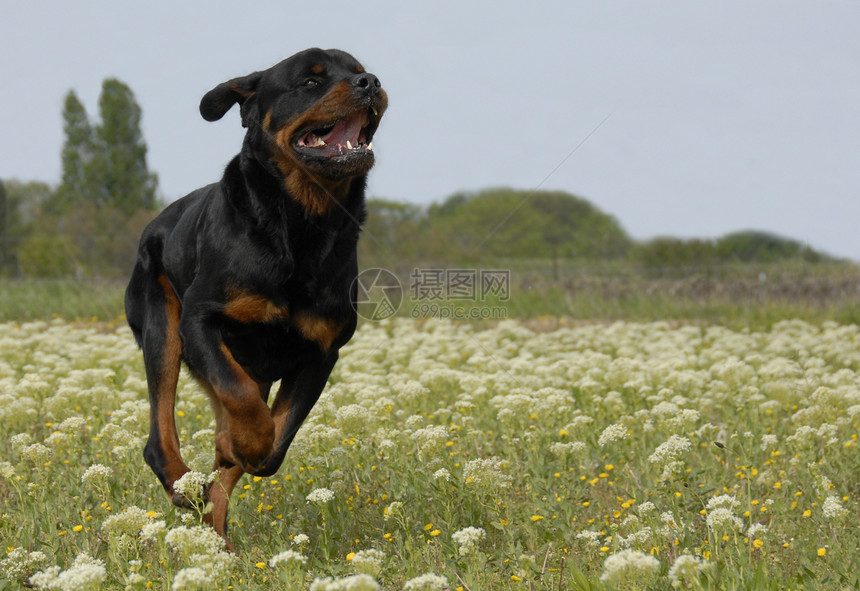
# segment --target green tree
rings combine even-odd
[[[717,256],[726,261],[766,263],[790,259],[802,259],[808,262],[820,262],[832,259],[795,240],[781,237],[767,232],[750,230],[737,232],[726,235],[717,240],[715,249]]]
[[[41,182],[29,182],[25,183],[15,180],[8,180],[3,183],[5,195],[5,206],[1,206],[5,217],[3,237],[0,241],[0,248],[5,248],[3,271],[10,273],[17,273],[20,269],[19,255],[22,249],[22,245],[33,233],[38,219],[43,215],[45,205],[53,200],[53,192],[50,186]]]
[[[92,184],[97,188],[95,203],[117,208],[129,217],[139,209],[155,209],[157,177],[149,172],[146,160],[147,149],[140,127],[142,111],[129,87],[117,79],[105,79],[99,101],[101,121],[96,130],[97,150],[91,163],[88,175]]]
[[[377,199],[372,199],[367,202],[368,214],[367,219],[362,229],[362,238],[359,242],[359,261],[364,268],[376,267],[397,268],[399,264],[409,266],[415,264],[420,246],[420,233],[426,223],[426,218],[422,209],[417,205]]]
[[[625,256],[633,243],[615,219],[599,210],[586,200],[563,192],[528,192],[509,189],[489,189],[470,196],[457,194],[442,204],[431,206],[428,212],[429,239],[425,245],[443,259],[476,261],[489,258],[540,258],[557,260],[561,258],[611,259]]]
[[[9,259],[11,259],[12,247],[11,242],[8,236],[8,228],[9,206],[7,194],[4,183],[0,179],[0,273],[8,266]]]
[[[62,214],[85,203],[92,203],[95,199],[95,193],[92,181],[89,177],[89,171],[96,147],[94,133],[85,109],[73,90],[70,90],[65,99],[63,113],[65,140],[61,155],[62,169],[62,179],[53,199],[49,203],[47,209],[49,213]]]
[[[126,216],[131,216],[139,209],[153,210],[156,206],[157,177],[149,172],[146,160],[147,149],[140,127],[142,112],[130,88],[118,79],[105,79],[99,99],[100,123],[93,128],[82,104],[73,90],[67,94],[63,111],[64,129],[66,137],[62,153],[62,181],[48,210],[49,213],[64,215],[87,204],[98,208],[116,208]]]

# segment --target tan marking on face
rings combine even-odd
[[[328,350],[334,341],[340,334],[343,328],[343,322],[317,316],[308,315],[303,313],[297,316],[294,320],[294,324],[305,338],[320,345],[324,351]]]
[[[231,293],[224,309],[224,314],[233,319],[243,323],[256,322],[269,322],[277,320],[284,320],[289,318],[289,310],[284,306],[279,306],[263,296],[243,292]]]
[[[325,69],[321,64],[314,64],[311,69],[313,73],[318,74],[324,73]]]
[[[356,72],[360,74],[365,72],[365,69],[360,65],[356,65],[356,69],[355,67]]]
[[[303,127],[311,122],[322,124],[335,121],[352,113],[354,109],[351,96],[352,90],[348,82],[343,80],[308,110],[289,119],[273,135],[276,146],[274,161],[283,175],[285,190],[310,213],[316,215],[325,215],[333,206],[333,202],[348,191],[351,179],[347,179],[337,182],[326,182],[310,175],[305,167],[300,165],[295,159],[291,142],[295,134]]]
[[[269,131],[271,126],[272,112],[273,111],[269,110],[264,117],[262,125],[264,131],[268,132]]]

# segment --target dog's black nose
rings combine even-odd
[[[379,80],[375,75],[368,73],[361,73],[352,78],[351,82],[354,87],[358,89],[363,89],[368,95],[374,95],[378,93],[381,87],[381,84]]]

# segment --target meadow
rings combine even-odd
[[[854,589],[860,587],[857,559],[860,544],[858,424],[860,420],[860,327],[786,320],[761,331],[666,323],[554,323],[552,330],[534,330],[515,320],[485,325],[395,319],[363,325],[343,353],[323,396],[298,435],[281,470],[271,478],[244,477],[232,498],[230,535],[239,555],[226,554],[219,538],[200,525],[202,512],[174,509],[140,456],[148,428],[148,405],[141,357],[127,327],[54,321],[0,324],[0,589],[239,589],[384,590],[805,589]],[[206,395],[183,373],[176,415],[185,459],[201,479],[211,470],[213,425]]]
[[[510,297],[503,301],[455,301],[462,308],[504,307],[505,318],[534,319],[542,316],[563,317],[575,320],[629,321],[642,322],[662,320],[719,324],[738,329],[746,328],[765,329],[786,318],[799,319],[818,324],[830,320],[845,324],[860,324],[860,267],[852,263],[814,264],[792,261],[763,264],[745,264],[699,267],[642,268],[627,262],[598,264],[574,260],[551,261],[499,259],[477,267],[487,269],[503,269],[510,272]],[[0,279],[0,323],[51,319],[51,314],[70,320],[116,319],[124,313],[123,296],[127,282],[122,280],[24,279]],[[416,268],[425,270],[446,267],[442,264],[372,260],[364,268],[385,268],[399,276],[404,296],[397,316],[407,318],[427,316],[421,313],[422,301],[414,299],[410,277]],[[452,268],[474,269],[475,263],[459,261]]]

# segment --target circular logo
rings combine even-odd
[[[396,314],[402,302],[403,292],[401,284],[396,275],[386,269],[375,268],[362,271],[353,282],[357,290],[357,296],[354,306],[358,315],[365,319],[375,321],[387,319]]]

